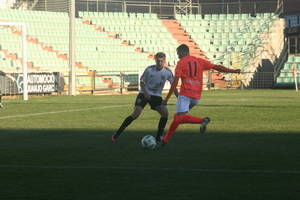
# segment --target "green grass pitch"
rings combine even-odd
[[[135,95],[89,96],[70,97],[66,96],[54,96],[39,98],[33,98],[26,102],[16,100],[4,101],[5,108],[0,110],[0,200],[46,199],[57,200],[136,199],[145,200],[161,199],[166,200],[170,199],[189,200],[193,199],[218,200],[235,200],[300,199],[300,93],[290,90],[228,90],[226,91],[204,91],[200,104],[193,109],[190,114],[203,117],[208,116],[212,119],[204,136],[199,134],[199,125],[181,125],[167,146],[153,150],[145,150],[141,148],[140,141],[141,137],[147,134],[155,135],[159,115],[146,107],[140,118],[133,122],[115,144],[111,144],[111,135],[132,111]],[[174,113],[176,99],[173,96],[168,106],[170,114],[168,126]]]

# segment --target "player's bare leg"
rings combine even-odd
[[[132,122],[133,121],[139,117],[143,109],[143,108],[139,106],[135,106],[133,113],[126,118],[123,122],[119,128],[112,136],[112,142],[116,142],[117,139],[125,129],[125,128],[129,126]]]
[[[160,120],[159,120],[157,132],[156,141],[159,142],[161,141],[164,130],[168,120],[168,111],[166,106],[165,105],[161,105],[156,108],[156,110],[161,116]]]

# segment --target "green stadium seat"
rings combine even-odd
[[[227,14],[226,16],[227,20],[233,20],[234,19],[234,15],[232,14]]]
[[[246,20],[251,16],[248,14],[241,14],[241,19],[245,20],[246,18]]]
[[[212,14],[211,17],[212,20],[218,20],[219,19],[219,15],[217,14]]]
[[[300,63],[300,56],[295,56],[294,58],[294,62]]]
[[[290,70],[291,68],[292,70],[292,64],[288,63],[285,63],[284,65],[284,69]]]
[[[202,20],[202,15],[198,14],[196,14],[195,17],[196,20]]]
[[[227,19],[227,15],[225,14],[219,14],[219,19],[222,20],[226,20]]]
[[[211,20],[212,19],[212,15],[210,14],[206,14],[205,16],[204,14],[204,19],[207,20]]]

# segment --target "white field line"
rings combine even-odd
[[[100,107],[86,108],[76,109],[66,110],[56,111],[48,112],[34,113],[28,114],[16,115],[6,116],[0,117],[0,119],[6,119],[17,118],[21,118],[37,116],[43,115],[56,114],[62,113],[75,112],[91,110],[99,110],[113,108],[118,108],[128,106],[130,105],[117,105],[115,106],[104,106]]]
[[[62,165],[48,165],[50,166],[44,165],[0,165],[0,169],[6,168],[25,169],[94,169],[107,170],[105,169],[112,170],[122,170],[143,171],[167,171],[172,172],[170,171],[177,172],[197,172],[218,173],[230,173],[263,174],[288,174],[290,175],[295,174],[299,174],[300,176],[300,170],[280,170],[248,169],[216,169],[194,168],[153,168],[137,167],[115,166],[84,166]]]

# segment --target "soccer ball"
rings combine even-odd
[[[152,135],[147,135],[143,137],[141,141],[141,144],[143,148],[148,149],[153,149],[155,148],[157,143],[156,142],[155,136],[154,138]]]

